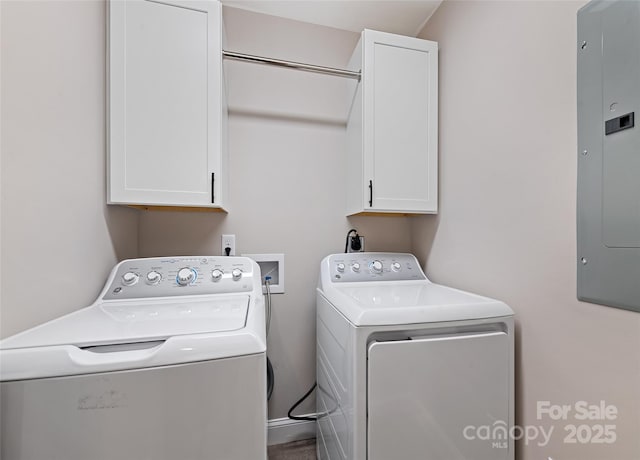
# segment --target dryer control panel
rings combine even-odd
[[[332,282],[390,281],[413,280],[422,280],[427,279],[416,258],[412,254],[392,253],[347,253],[343,254],[335,254],[329,257],[329,268]]]
[[[255,283],[259,283],[260,276],[254,272],[255,262],[245,257],[221,257],[169,257],[133,259],[122,261],[112,271],[108,285],[102,296],[103,300],[162,297],[184,295],[197,295],[251,292]]]

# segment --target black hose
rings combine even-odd
[[[269,401],[272,395],[274,387],[274,374],[273,370],[272,365],[268,357],[267,358],[267,400]]]
[[[311,421],[315,421],[318,419],[315,417],[296,416],[292,415],[293,410],[299,406],[313,391],[316,387],[318,383],[314,383],[312,387],[307,391],[304,396],[297,401],[289,410],[287,415],[290,419],[295,420]]]

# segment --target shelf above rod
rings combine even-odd
[[[360,71],[350,71],[346,70],[301,63],[287,61],[233,52],[223,50],[222,54],[224,58],[235,60],[251,62],[268,65],[272,65],[282,67],[298,70],[316,73],[332,75],[360,80],[361,76]]]

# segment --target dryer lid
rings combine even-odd
[[[189,300],[163,299],[106,302],[93,305],[53,320],[8,338],[0,342],[0,350],[23,348],[46,347],[62,345],[73,345],[80,348],[95,346],[163,340],[173,336],[234,331],[245,327],[250,297],[246,295],[218,295],[214,297],[194,298]]]
[[[496,300],[426,281],[403,281],[398,282],[352,283],[334,287],[336,295],[328,294],[333,305],[356,326],[409,324],[469,320],[513,315],[513,311],[504,303]]]

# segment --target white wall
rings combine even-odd
[[[95,299],[111,267],[120,259],[137,255],[137,212],[122,208],[106,208],[105,194],[105,3],[96,1],[41,2],[31,1],[1,1],[1,15],[1,215],[1,336],[6,336],[87,305]]]
[[[612,460],[634,460],[640,458],[640,314],[576,301],[576,53],[576,12],[583,2],[479,2],[445,1],[419,36],[440,42],[440,215],[416,218],[412,222],[413,249],[426,264],[427,273],[435,281],[502,299],[515,309],[517,322],[517,423],[555,427],[549,446],[519,443],[519,459]],[[615,422],[617,437],[615,444],[564,444],[566,423],[586,423],[572,419],[556,422],[536,417],[536,401],[572,405],[581,400],[598,403],[603,400],[618,407],[619,415]],[[593,426],[603,421],[586,422]]]
[[[230,189],[231,203],[229,214],[145,212],[140,217],[139,251],[141,256],[189,254],[220,254],[221,233],[236,234],[237,253],[285,253],[286,293],[273,296],[273,315],[268,343],[268,354],[274,366],[276,383],[269,409],[269,419],[285,417],[288,409],[315,381],[315,290],[320,259],[329,254],[343,251],[345,235],[349,228],[356,227],[366,238],[367,250],[409,251],[410,247],[410,219],[403,217],[366,217],[346,218],[344,155],[347,111],[344,79],[252,64],[226,61],[229,96]],[[227,49],[235,51],[327,66],[345,67],[358,38],[357,34],[225,7],[224,15],[228,37]],[[316,411],[312,399],[299,408],[300,413]]]

